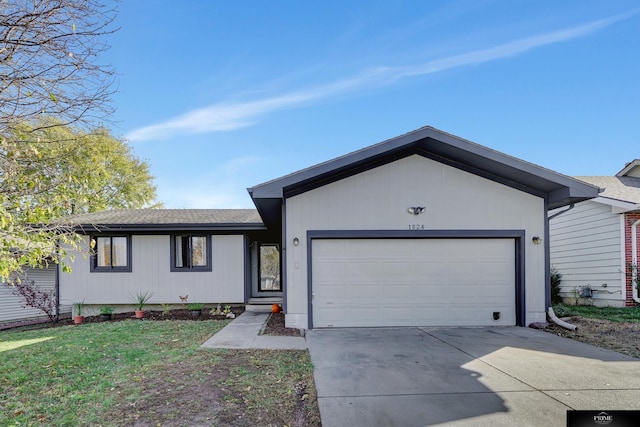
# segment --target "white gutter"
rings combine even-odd
[[[638,286],[636,286],[638,277],[638,248],[637,243],[638,239],[637,232],[638,225],[640,225],[640,219],[631,224],[631,243],[632,263],[634,267],[632,271],[632,286],[633,288],[632,293],[633,299],[636,303],[640,303],[640,298]]]

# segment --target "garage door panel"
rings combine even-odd
[[[407,282],[411,276],[410,272],[413,270],[413,264],[405,261],[391,262],[387,260],[381,260],[376,263],[376,268],[373,274],[370,278],[372,280],[384,282]]]
[[[364,326],[509,325],[515,324],[515,247],[513,239],[351,239],[323,240],[313,240],[312,265],[312,287],[314,295],[312,306],[314,327]],[[493,320],[493,312],[500,312],[500,320]]]
[[[493,311],[498,312],[502,317],[499,322],[507,321],[503,324],[512,324],[514,316],[507,307],[502,308],[498,307],[494,310],[478,311],[476,307],[465,307],[445,308],[441,306],[409,307],[389,307],[381,309],[377,307],[347,307],[338,306],[322,309],[318,314],[323,318],[332,319],[323,327],[370,327],[374,325],[378,327],[411,326],[435,326],[433,325],[425,325],[423,319],[423,313],[428,310],[434,318],[438,319],[437,326],[458,326],[481,325],[492,321]]]
[[[421,301],[433,301],[436,299],[442,298],[442,291],[439,286],[427,286],[423,285],[419,285],[413,286],[413,292],[412,296]]]
[[[318,283],[314,290],[314,302],[320,302],[321,300],[328,301],[343,301],[347,299],[347,292],[348,286],[345,284],[338,284],[328,283]]]
[[[415,287],[411,284],[384,284],[380,289],[380,296],[385,299],[392,302],[399,301],[401,302],[413,297],[414,295]]]
[[[346,292],[348,300],[360,300],[364,303],[369,300],[378,300],[382,297],[380,290],[381,285],[377,284],[365,283],[354,283],[347,288]]]
[[[448,263],[448,270],[447,275],[449,280],[456,281],[473,281],[477,280],[476,277],[481,278],[478,271],[479,268],[476,262],[472,263],[466,262],[458,262],[456,261]]]
[[[370,277],[375,277],[378,267],[376,261],[362,260],[355,260],[347,265],[344,270],[344,275],[343,279],[348,282],[351,281],[369,281]]]
[[[448,291],[448,296],[457,299],[456,304],[463,304],[466,302],[472,302],[476,300],[478,295],[478,287],[476,284],[460,283],[451,283],[443,287]]]
[[[322,277],[323,282],[343,281],[345,274],[345,270],[346,264],[343,262],[332,262],[323,260],[322,262],[315,263],[313,268],[316,275],[316,277]]]
[[[415,277],[419,278],[422,280],[427,280],[432,282],[437,280],[442,281],[449,277],[450,265],[443,260],[433,261],[426,260],[421,262],[418,260],[413,262],[413,270],[415,273]]]

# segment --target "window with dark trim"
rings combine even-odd
[[[91,236],[93,251],[90,267],[90,272],[131,272],[131,241],[130,236],[118,236],[114,235],[102,236]]]
[[[211,264],[211,237],[207,235],[185,234],[181,235],[171,235],[171,271],[212,271]]]

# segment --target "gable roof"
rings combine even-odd
[[[428,126],[408,133],[265,183],[247,189],[267,226],[278,224],[281,220],[281,206],[284,199],[411,155],[417,154],[547,199],[549,209],[557,208],[573,203],[597,197],[599,191],[598,187],[521,160]]]
[[[640,205],[640,177],[624,176],[580,176],[576,178],[605,189],[600,194],[601,197],[632,203]]]
[[[640,178],[640,159],[635,159],[630,162],[626,164],[624,168],[616,174],[617,177],[621,177],[628,176]]]
[[[80,231],[178,231],[182,230],[223,231],[265,230],[265,227],[256,209],[118,209],[70,216],[60,220],[68,224],[72,224]]]

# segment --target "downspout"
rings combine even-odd
[[[552,307],[550,305],[547,310],[547,314],[550,320],[554,322],[556,324],[566,329],[572,330],[572,331],[577,329],[577,326],[564,321],[558,318],[555,313]]]
[[[568,208],[562,211],[556,213],[548,217],[548,220],[550,220],[573,209],[575,206],[575,204],[573,202]]]
[[[632,288],[633,286],[632,295],[633,299],[636,303],[640,303],[640,299],[639,290],[637,285],[638,275],[638,262],[637,229],[640,224],[640,219],[631,224],[631,241],[632,263],[635,267],[632,271]]]
[[[549,305],[547,308],[547,314],[550,320],[559,326],[569,330],[575,331],[577,328],[577,326],[564,321],[558,318],[555,313],[550,303],[550,298],[549,301]],[[573,209],[576,205],[572,202],[569,207],[563,211],[557,212],[547,218],[547,226],[550,220]]]

